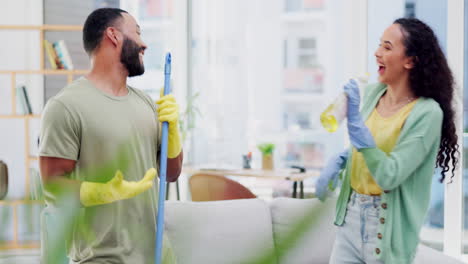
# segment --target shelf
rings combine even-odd
[[[39,66],[32,69],[0,69],[0,75],[11,78],[10,86],[11,94],[9,99],[11,108],[10,111],[0,115],[0,122],[7,120],[20,120],[24,121],[24,153],[21,157],[21,161],[24,161],[24,166],[25,172],[24,183],[25,193],[32,196],[16,199],[4,200],[0,200],[0,206],[6,208],[7,211],[12,212],[11,229],[13,236],[6,241],[0,241],[0,253],[11,250],[24,252],[27,249],[33,249],[37,252],[40,247],[40,242],[35,240],[26,240],[21,238],[23,230],[20,224],[25,221],[18,221],[32,217],[39,217],[37,209],[41,209],[45,206],[45,202],[41,197],[41,200],[33,200],[30,198],[36,198],[31,191],[31,186],[35,187],[36,183],[36,174],[32,175],[30,168],[34,168],[39,159],[38,154],[30,155],[32,143],[36,144],[35,139],[31,139],[30,128],[31,122],[41,119],[41,112],[23,115],[23,111],[17,111],[17,102],[16,94],[18,75],[35,75],[42,76],[49,75],[62,76],[69,84],[77,77],[88,73],[90,69],[79,69],[71,70],[46,68],[47,54],[44,48],[44,41],[46,32],[76,32],[80,35],[83,29],[83,25],[48,25],[50,24],[20,25],[15,25],[0,25],[0,34],[22,31],[22,33],[38,35],[37,43],[39,50],[38,58],[39,62]],[[34,215],[28,215],[24,216],[24,209],[30,207],[34,208]],[[6,103],[0,100],[1,105]],[[0,254],[0,263],[3,258]],[[18,135],[18,137],[22,137],[23,135]],[[0,218],[0,226],[2,220]],[[33,235],[37,235],[36,231]]]
[[[0,251],[0,260],[8,259],[16,257],[21,256],[21,260],[28,258],[30,258],[34,260],[40,257],[41,251],[37,249],[31,249],[27,248],[27,250],[21,249],[22,248],[17,249],[16,248],[12,249],[8,249]],[[31,261],[29,262],[15,262],[18,263],[39,263],[39,261]],[[0,248],[1,246],[2,245],[9,245],[9,243],[5,243],[7,242],[5,241],[1,243],[0,244]]]
[[[83,27],[84,26],[78,25],[0,25],[0,30],[36,30],[57,31],[82,31]]]
[[[39,118],[42,116],[40,115],[0,115],[0,119],[24,119]]]
[[[40,242],[30,242],[28,243],[20,243],[16,244],[12,243],[0,243],[0,250],[4,250],[23,249],[36,249],[40,248]]]
[[[21,204],[44,204],[44,201],[40,200],[0,200],[0,205],[15,206]]]
[[[71,75],[85,74],[89,72],[89,70],[82,70],[84,69],[76,70],[57,70],[49,69],[47,70],[0,70],[0,74],[37,74],[56,75],[68,75],[73,74]]]

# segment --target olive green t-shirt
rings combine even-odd
[[[58,94],[49,100],[44,110],[42,118],[39,156],[56,157],[76,161],[76,167],[70,178],[81,181],[106,182],[112,178],[116,170],[121,169],[126,181],[140,181],[149,168],[158,168],[158,155],[160,131],[156,116],[156,107],[149,96],[138,90],[128,86],[128,94],[124,96],[112,96],[98,89],[87,78],[80,78],[67,86]],[[102,205],[85,208],[81,208],[69,242],[67,240],[68,254],[72,263],[154,263],[158,185],[156,177],[153,188],[133,198]],[[116,158],[124,148],[129,162],[127,168],[120,168]],[[105,175],[93,175],[87,172],[101,168],[104,164],[113,168]],[[167,243],[164,249],[165,263],[173,263],[173,256]]]

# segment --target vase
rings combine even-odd
[[[274,167],[273,162],[273,156],[272,154],[270,155],[263,155],[262,158],[262,169],[265,170],[273,170]]]

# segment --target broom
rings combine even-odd
[[[163,122],[162,127],[162,140],[161,144],[160,165],[159,177],[160,179],[159,192],[158,207],[156,233],[156,252],[155,254],[156,264],[160,264],[162,260],[162,245],[163,241],[164,219],[164,205],[166,193],[166,182],[167,160],[168,131],[168,122]],[[164,85],[164,95],[170,94],[170,85],[171,63],[171,54],[167,52],[165,59],[165,63],[164,72],[165,76]]]

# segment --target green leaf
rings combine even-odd
[[[275,145],[272,143],[264,143],[257,145],[258,148],[262,154],[263,155],[265,156],[272,155],[275,148]]]

